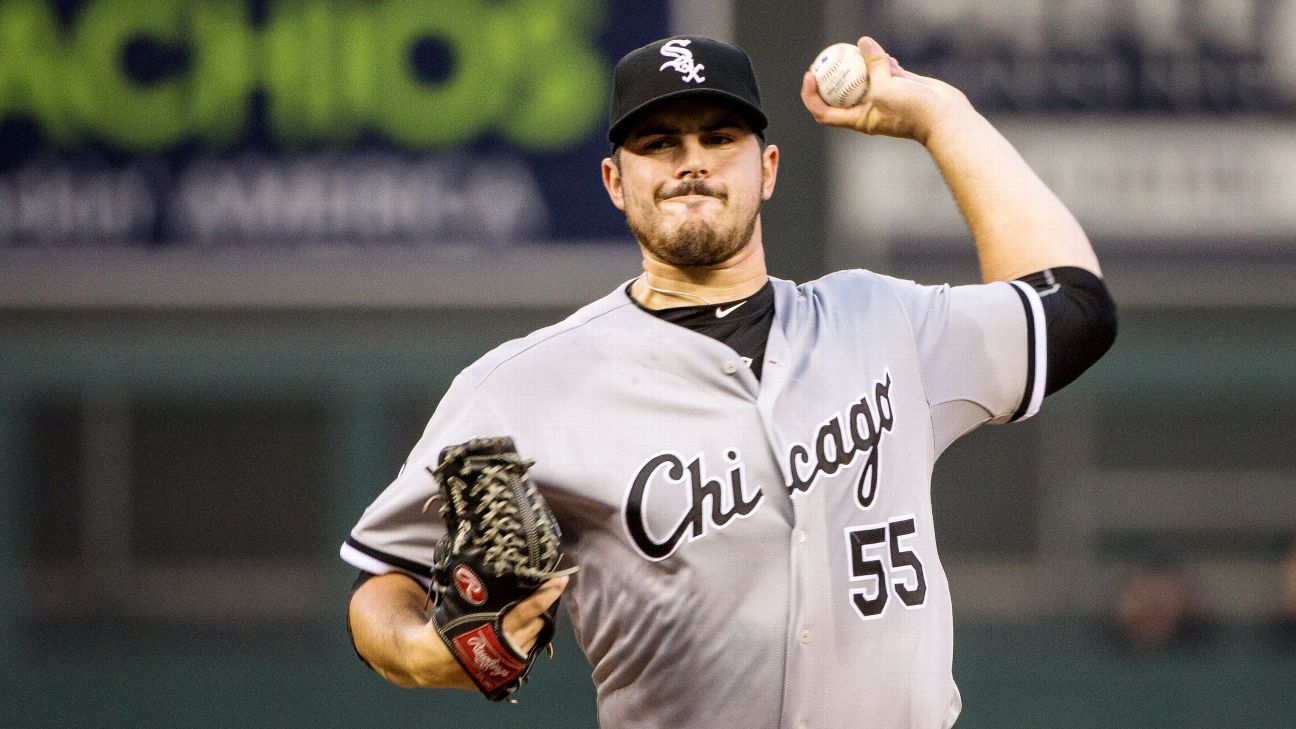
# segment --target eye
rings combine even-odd
[[[705,143],[712,145],[723,145],[731,143],[734,141],[733,135],[725,132],[717,132],[709,135],[705,138]]]
[[[672,145],[669,138],[659,137],[647,141],[642,144],[642,149],[645,151],[655,151],[665,149]]]

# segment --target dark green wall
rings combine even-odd
[[[444,385],[459,368],[495,344],[565,315],[565,312],[364,312],[337,314],[292,312],[122,313],[93,315],[10,313],[0,320],[0,476],[4,481],[0,552],[18,567],[0,586],[0,674],[0,727],[284,727],[379,727],[438,723],[467,727],[593,727],[593,690],[584,658],[565,632],[555,664],[542,663],[518,706],[492,706],[470,694],[403,691],[386,685],[354,659],[345,635],[342,609],[353,572],[336,558],[336,547],[357,515],[394,472]],[[310,557],[287,565],[301,591],[275,593],[285,608],[278,617],[230,618],[219,609],[176,615],[152,614],[135,603],[96,599],[86,587],[51,593],[35,544],[33,505],[60,483],[35,483],[25,413],[44,397],[80,399],[108,391],[119,397],[202,404],[299,397],[318,404],[326,443],[317,491],[296,495],[302,515],[313,513]],[[1115,652],[1077,616],[1052,625],[1026,621],[958,625],[955,667],[968,707],[960,726],[1143,727],[1292,726],[1296,711],[1296,657],[1260,632],[1227,625],[1202,651],[1137,658]],[[1191,407],[1210,382],[1240,378],[1277,385],[1291,317],[1269,311],[1227,316],[1196,313],[1183,336],[1157,335],[1186,314],[1129,311],[1125,320],[1127,342],[1070,396],[1137,409],[1140,394],[1175,407]],[[1010,482],[1012,498],[976,504],[977,493],[994,495],[999,474],[1029,463],[1040,430],[1030,426],[994,430],[990,462],[978,463],[976,454],[950,454],[970,465],[941,477],[977,481],[961,489],[936,485],[946,562],[1033,554],[1031,481]],[[240,583],[237,570],[212,603],[234,603],[266,585]],[[1185,352],[1205,352],[1203,363],[1167,380],[1163,362],[1182,359]],[[1025,524],[1020,538],[1000,539],[997,525]],[[222,566],[217,557],[195,556],[187,567]],[[127,569],[120,577],[128,593],[139,575]],[[1240,397],[1249,389],[1212,389],[1223,397]],[[82,609],[49,610],[52,598]],[[269,476],[259,487],[273,491],[282,484]],[[201,586],[178,581],[174,591],[195,591]],[[93,573],[101,555],[82,555]],[[275,553],[251,555],[275,564]]]

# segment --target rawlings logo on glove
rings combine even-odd
[[[487,596],[486,590],[481,581],[472,570],[465,565],[459,565],[455,571],[455,584],[461,596],[473,605],[481,605],[485,603]]]
[[[557,609],[557,601],[542,615],[545,625],[527,655],[521,655],[509,644],[503,629],[503,614],[550,579],[575,572],[577,568],[557,569],[561,556],[558,523],[527,473],[533,462],[520,458],[510,437],[478,438],[442,450],[437,468],[428,468],[440,486],[440,515],[448,531],[437,547],[432,596],[434,600],[433,620],[448,648],[485,696],[493,701],[508,699],[524,682],[537,655],[551,645]]]

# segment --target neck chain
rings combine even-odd
[[[648,282],[646,278],[643,278],[645,286],[651,291],[662,294],[670,295],[678,297],[689,298],[700,301],[705,305],[714,305],[712,302],[700,296],[685,292],[670,290],[654,287]]]

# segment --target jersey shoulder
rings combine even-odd
[[[804,286],[813,285],[816,289],[837,296],[857,299],[883,296],[898,304],[911,316],[921,317],[932,308],[948,307],[956,301],[959,305],[973,307],[1004,298],[1016,300],[1013,283],[1000,281],[953,286],[947,283],[926,284],[861,269],[852,269],[835,272]]]
[[[818,311],[849,311],[855,317],[866,311],[878,315],[893,310],[896,305],[905,306],[905,299],[926,288],[916,283],[895,278],[864,269],[846,269],[827,274],[817,279],[798,285],[783,282],[789,294],[795,295],[796,301],[803,305],[807,305]]]
[[[461,375],[480,387],[500,371],[521,367],[530,369],[564,365],[594,350],[599,339],[617,326],[613,321],[618,313],[634,306],[623,290],[624,286],[620,286],[609,294],[581,308],[560,322],[536,330],[525,336],[502,343],[465,368]]]
[[[913,287],[921,288],[921,285],[868,270],[856,268],[836,271],[825,275],[817,279],[801,284],[796,287],[801,296],[809,295],[822,297],[828,295],[836,296],[863,297],[875,296],[879,294],[889,295],[892,290]]]

